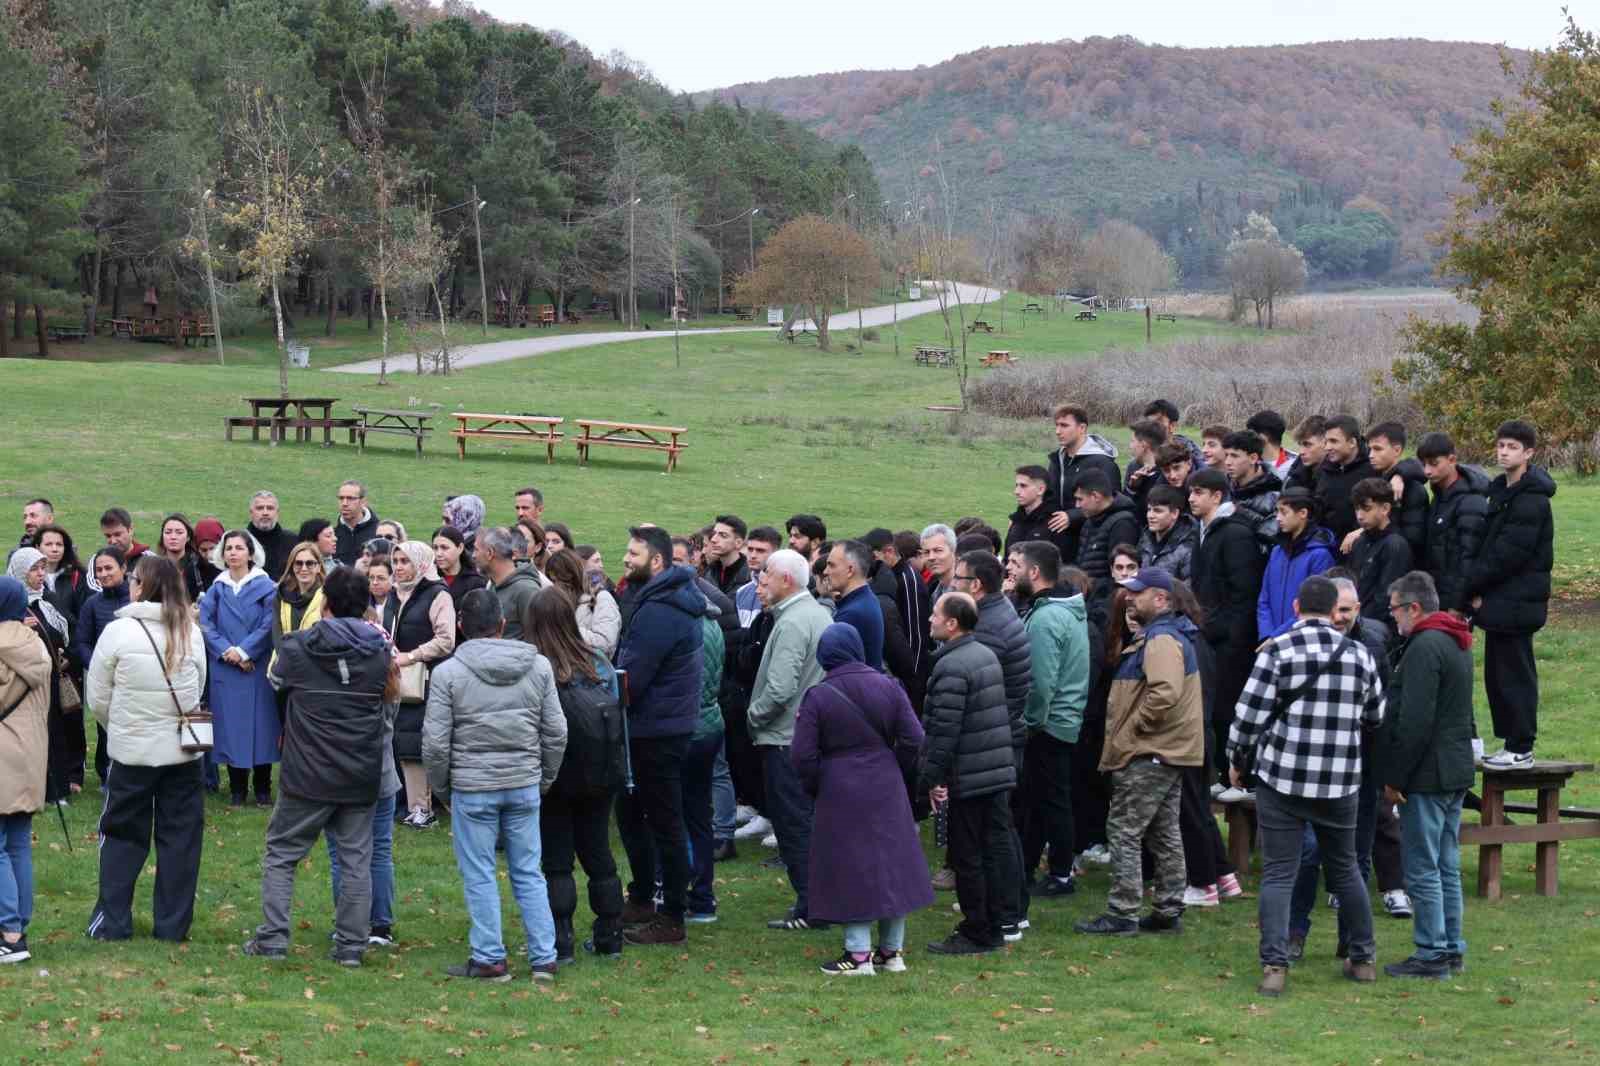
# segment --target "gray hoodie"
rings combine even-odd
[[[537,786],[546,793],[557,778],[567,741],[567,728],[550,663],[531,645],[515,640],[478,638],[459,645],[451,659],[432,670],[422,738],[422,759],[434,791],[497,791]]]

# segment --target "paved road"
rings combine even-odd
[[[672,337],[672,330],[619,331],[527,336],[509,340],[464,346],[454,350],[453,368],[463,369],[578,348],[615,343],[666,339]],[[892,323],[896,313],[894,304],[861,309],[859,317],[863,326],[883,326]],[[898,304],[898,316],[904,318],[939,312],[939,302],[936,298]],[[962,303],[973,304],[998,298],[999,291],[961,283],[958,287]],[[681,335],[695,337],[709,334],[770,333],[773,327],[745,326],[685,331]],[[379,372],[380,360],[369,360],[326,368],[327,372],[371,375]],[[412,352],[398,351],[389,359],[389,374],[415,372],[415,360]],[[858,312],[852,311],[831,317],[829,329],[852,329],[857,326]],[[809,327],[809,319],[802,323]]]

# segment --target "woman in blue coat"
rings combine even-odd
[[[265,572],[252,564],[256,545],[248,534],[238,530],[225,533],[219,549],[224,568],[200,602],[200,626],[206,643],[211,706],[214,716],[214,759],[229,766],[230,806],[242,806],[253,766],[256,805],[271,806],[271,764],[279,760],[281,724],[266,669],[272,649],[271,634],[276,599],[274,583]]]
[[[914,764],[925,736],[902,686],[896,680],[866,665],[862,641],[854,627],[834,622],[822,632],[816,654],[827,675],[804,694],[797,715],[790,755],[802,784],[815,801],[810,860],[808,917],[845,924],[845,954],[821,968],[828,975],[872,975],[876,967],[898,972],[906,969],[902,956],[906,915],[934,901],[901,767]],[[873,923],[877,925],[879,944],[873,951]]]

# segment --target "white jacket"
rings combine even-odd
[[[617,602],[609,592],[602,588],[587,593],[575,608],[576,622],[583,640],[589,647],[601,651],[609,658],[615,659],[621,628],[621,615]]]
[[[86,675],[86,701],[107,731],[109,758],[126,765],[167,766],[198,759],[201,755],[184,753],[179,747],[178,712],[163,672],[167,641],[159,603],[134,602],[118,610],[116,619],[102,632]],[[185,712],[197,708],[203,697],[206,675],[205,644],[198,626],[190,622],[190,649],[170,675],[172,689]],[[138,622],[143,621],[160,654],[159,658]]]

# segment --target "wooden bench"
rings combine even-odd
[[[1574,774],[1594,771],[1594,764],[1556,761],[1535,761],[1530,769],[1497,771],[1478,765],[1483,775],[1480,824],[1464,824],[1459,828],[1462,846],[1479,845],[1478,896],[1495,901],[1502,897],[1503,845],[1535,843],[1535,887],[1538,895],[1557,896],[1559,851],[1561,840],[1600,839],[1600,812],[1560,807],[1560,793]],[[1534,824],[1508,825],[1505,818],[1508,808],[1504,794],[1509,791],[1537,791],[1537,804],[1517,804],[1508,809],[1534,814],[1538,820]]]
[[[432,410],[425,412],[413,409],[391,410],[354,405],[353,409],[359,417],[353,437],[358,440],[360,450],[364,451],[368,433],[389,433],[411,436],[414,440],[418,458],[422,458],[424,439],[433,430],[427,423],[433,416]]]
[[[1003,366],[1016,365],[1017,361],[1010,350],[995,350],[987,353],[981,361],[981,365],[988,368]]]
[[[542,305],[537,318],[537,323],[540,328],[553,327],[556,323],[556,317],[555,310],[553,305]]]
[[[179,339],[184,346],[188,346],[197,340],[202,341],[207,348],[216,335],[215,327],[205,318],[184,318],[179,320]]]
[[[1030,302],[1024,305],[1021,309],[1021,313],[1025,315],[1031,313],[1037,314],[1043,316],[1045,313],[1043,306],[1037,303]]]
[[[574,423],[582,429],[582,435],[573,438],[578,450],[581,466],[587,463],[590,447],[594,445],[609,445],[628,448],[638,448],[667,452],[667,473],[675,469],[679,453],[688,446],[678,438],[687,432],[686,427],[677,427],[586,419],[573,419]]]
[[[951,349],[920,345],[915,349],[914,362],[919,365],[948,367],[953,365],[953,354]]]
[[[736,310],[735,315],[736,319],[740,321],[754,321],[754,316],[753,312],[746,310]]]
[[[225,421],[225,440],[231,442],[234,428],[251,428],[253,441],[260,441],[260,428],[268,428],[270,443],[277,444],[286,440],[286,431],[293,428],[296,432],[296,442],[309,441],[312,430],[320,428],[324,431],[324,446],[331,446],[333,430],[348,430],[350,435],[349,443],[356,443],[359,418],[257,416],[226,416]]]
[[[557,427],[564,423],[564,418],[547,416],[456,412],[451,416],[458,421],[458,427],[450,432],[457,442],[459,459],[466,458],[466,442],[468,438],[543,443],[547,452],[547,463],[553,463],[555,444],[565,436]]]
[[[1177,319],[1176,314],[1168,313],[1159,313],[1154,316],[1156,321],[1160,322],[1162,321],[1176,323]]]
[[[47,327],[47,335],[51,340],[60,341],[77,341],[87,339],[87,330],[80,326],[51,325]]]
[[[133,320],[128,318],[112,318],[110,322],[114,337],[132,340],[135,336],[135,324]]]
[[[1076,313],[1074,317],[1075,321],[1092,321],[1097,319],[1096,313],[1092,310],[1085,309]]]
[[[980,329],[990,334],[994,334],[994,326],[983,320],[979,319],[973,321],[968,327],[968,332],[974,334]]]
[[[1229,860],[1239,875],[1247,874],[1251,866],[1256,818],[1253,797],[1225,804],[1212,800],[1211,809],[1213,816],[1219,813],[1224,814],[1227,831],[1226,844]]]

